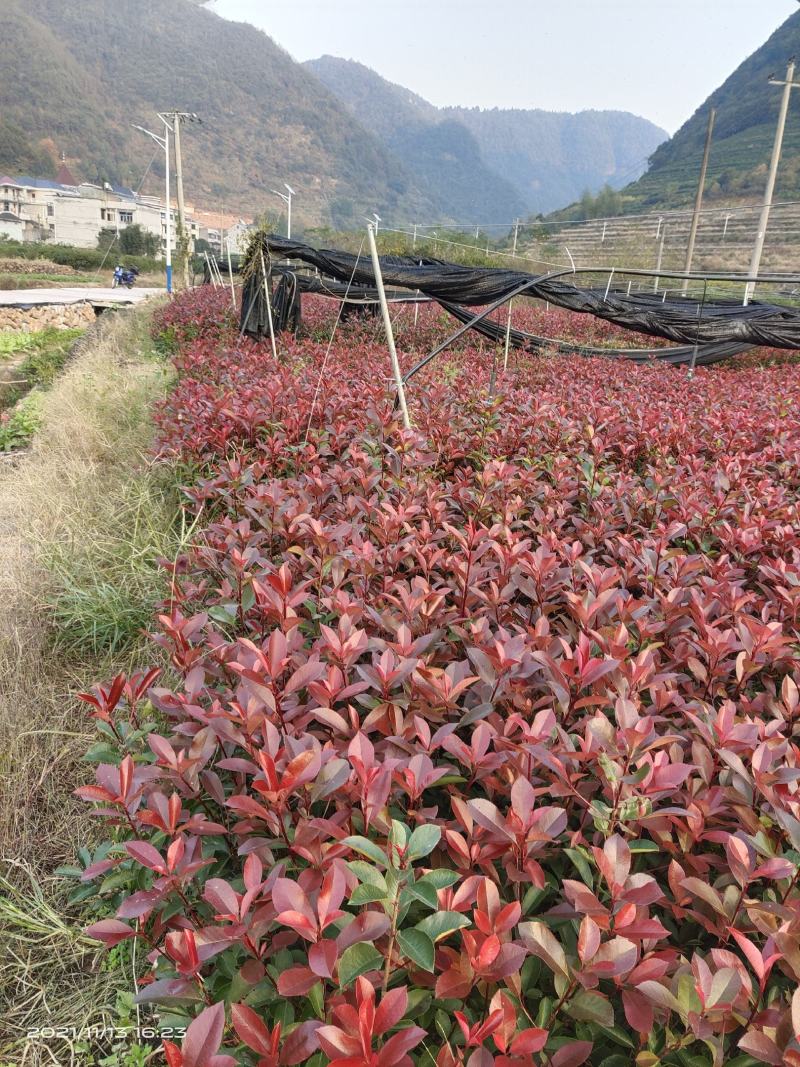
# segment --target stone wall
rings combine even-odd
[[[39,305],[26,308],[17,308],[0,306],[0,332],[5,330],[33,332],[50,327],[61,329],[86,328],[97,320],[93,306],[87,303],[78,303],[70,305]]]

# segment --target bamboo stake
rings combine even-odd
[[[392,369],[396,385],[399,405],[401,409],[404,425],[407,430],[411,427],[399,362],[395,345],[391,319],[385,292],[375,238],[375,227],[369,222],[367,229],[374,274],[383,316],[384,323],[391,360]]]
[[[277,363],[277,353],[272,314],[268,277],[264,257],[263,248],[260,253],[263,276],[264,280],[265,294],[267,305],[268,321],[271,344],[273,355]]]

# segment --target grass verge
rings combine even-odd
[[[183,536],[177,474],[147,460],[152,433],[150,410],[169,387],[170,372],[153,351],[146,308],[109,316],[39,401],[39,427],[30,452],[15,466],[0,467],[0,793],[0,1065],[21,1064],[133,1064],[130,1049],[99,1059],[91,1047],[74,1037],[61,1041],[25,1037],[32,1029],[50,1026],[120,1025],[120,999],[131,985],[130,968],[96,970],[95,948],[81,935],[82,918],[66,901],[71,886],[52,873],[94,840],[94,825],[71,791],[90,775],[83,757],[95,736],[73,695],[110,670],[152,664],[158,655],[142,633],[165,586],[157,559],[175,557]]]

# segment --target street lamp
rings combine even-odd
[[[153,139],[165,152],[165,185],[166,211],[165,215],[166,221],[166,277],[167,291],[170,295],[173,291],[172,278],[171,222],[170,191],[170,164],[169,135],[170,125],[166,119],[162,118],[165,128],[165,135],[162,137],[143,127],[135,124],[131,124],[133,128]]]
[[[280,197],[287,205],[287,239],[291,239],[292,202],[292,198],[295,192],[287,183],[284,183],[285,190],[288,190],[288,194],[275,189],[271,190],[275,195]]]

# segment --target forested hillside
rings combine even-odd
[[[437,108],[404,87],[390,83],[362,64],[325,55],[305,65],[391,149],[402,154],[405,163],[433,195],[439,190],[460,209],[462,201],[477,203],[501,219],[512,219],[518,209],[525,213],[545,212],[565,205],[588,189],[594,193],[607,183],[618,188],[645,170],[648,156],[668,135],[652,123],[627,112],[586,111],[575,114],[519,109]],[[484,217],[475,213],[469,219]]]
[[[710,107],[717,109],[706,191],[706,198],[730,201],[737,198],[759,198],[762,194],[773,141],[780,102],[781,88],[770,83],[770,77],[784,78],[789,57],[800,56],[800,14],[794,14],[716,90],[674,136],[654,152],[648,172],[624,191],[627,210],[682,206],[690,203],[695,193]],[[783,152],[776,190],[777,199],[800,199],[800,99],[793,93],[786,129]]]
[[[364,65],[330,56],[323,56],[304,65],[349,108],[352,114],[380,138],[383,144],[411,170],[417,183],[426,190],[435,206],[437,219],[451,217],[467,223],[492,217],[508,221],[527,210],[527,203],[517,188],[486,163],[478,141],[463,123],[440,112],[421,97],[384,79]]]
[[[402,163],[357,123],[335,97],[260,30],[224,20],[188,0],[41,0],[32,6],[25,0],[3,0],[3,23],[0,38],[0,116],[19,131],[18,151],[3,148],[4,167],[11,170],[44,169],[37,156],[48,148],[65,152],[74,171],[82,178],[116,180],[138,187],[154,148],[130,124],[157,125],[156,110],[176,108],[197,112],[204,122],[186,131],[185,143],[187,190],[192,198],[210,205],[252,213],[276,207],[269,188],[285,180],[302,192],[295,206],[299,220],[345,224],[367,209],[400,215],[429,214],[434,208]],[[159,189],[164,164],[157,153],[147,188]]]

